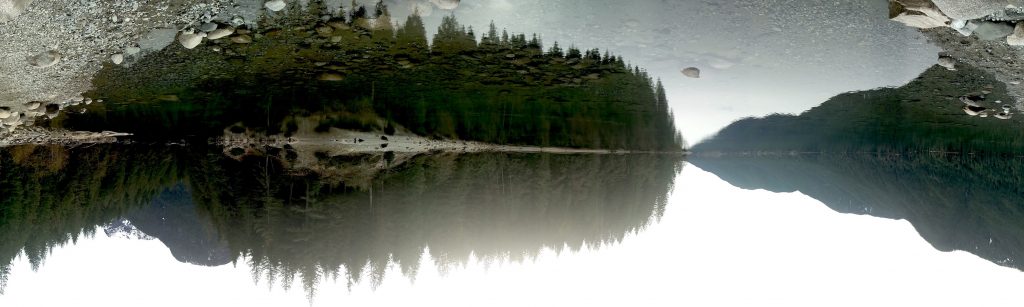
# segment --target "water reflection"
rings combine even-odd
[[[650,155],[451,154],[386,157],[382,154],[322,157],[324,169],[366,168],[365,172],[317,172],[287,167],[288,162],[269,155],[248,155],[235,159],[216,149],[107,145],[90,147],[20,146],[0,150],[0,191],[5,197],[2,204],[3,271],[20,252],[38,269],[51,249],[94,234],[97,226],[105,226],[113,233],[142,233],[162,241],[179,261],[202,265],[220,265],[239,260],[250,262],[255,278],[288,284],[298,279],[312,298],[319,280],[338,275],[355,285],[365,273],[377,285],[390,260],[408,274],[415,274],[426,246],[441,270],[466,262],[471,253],[484,260],[520,260],[534,257],[542,248],[578,250],[620,240],[626,234],[638,231],[663,213],[667,194],[682,164],[678,156]],[[362,271],[369,262],[369,272]]]
[[[806,155],[787,157],[695,157],[690,159],[695,166],[713,173],[734,186],[746,189],[763,189],[774,192],[800,192],[816,199],[838,212],[908,220],[921,235],[939,251],[961,250],[969,252],[1000,265],[1021,269],[1021,257],[1024,253],[1024,209],[1020,206],[1024,195],[1021,179],[1024,174],[1024,160],[1017,158],[984,158],[958,155],[888,156],[855,155],[849,156],[822,155]]]
[[[969,107],[997,110],[1012,109],[1005,86],[989,75],[962,64],[955,72],[935,66],[904,87],[842,94],[801,115],[778,115],[740,120],[726,128],[715,137],[694,147],[699,154],[691,158],[694,164],[741,188],[786,192],[799,191],[821,201],[836,211],[907,220],[936,248],[943,251],[964,250],[999,264],[1019,269],[1024,243],[1024,213],[1020,206],[1023,165],[1020,155],[1024,150],[1024,134],[1020,116],[982,116],[963,111]]]

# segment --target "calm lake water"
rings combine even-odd
[[[79,12],[71,0],[36,0],[6,28],[0,23],[0,49],[18,55],[50,49],[63,57],[46,66],[48,50],[25,64],[0,60],[0,74],[19,75],[0,81],[0,153],[0,306],[105,306],[127,302],[148,306],[304,306],[444,304],[454,306],[919,306],[1018,306],[1024,281],[1024,117],[1011,115],[1023,106],[990,69],[957,62],[955,71],[936,65],[939,50],[921,32],[890,20],[887,1],[607,1],[475,0],[358,1],[362,12],[345,1],[133,1],[97,4]],[[92,45],[52,41],[29,25],[44,22]],[[83,20],[111,20],[110,26],[47,20],[55,12]],[[125,132],[116,139],[45,131]],[[12,10],[0,0],[0,17]],[[74,98],[59,93],[78,86]]]
[[[987,181],[1011,176],[1004,164],[981,161],[849,159],[801,158],[697,159],[693,165],[671,157],[626,155],[467,154],[417,157],[376,175],[358,187],[309,176],[265,171],[261,159],[239,161],[210,154],[205,161],[176,155],[183,151],[98,146],[71,150],[63,169],[54,173],[47,164],[11,163],[11,150],[4,150],[3,167],[39,181],[12,193],[13,180],[2,181],[5,193],[4,248],[6,289],[0,301],[11,306],[82,304],[100,305],[112,295],[131,300],[151,300],[154,305],[241,303],[263,306],[291,305],[398,304],[443,300],[456,305],[494,304],[498,305],[559,304],[733,305],[738,304],[858,305],[873,304],[969,304],[996,305],[1016,301],[1016,290],[1024,281],[1018,265],[1020,250],[1019,184]],[[70,291],[67,295],[45,295],[39,291],[56,287]],[[91,157],[101,161],[83,161],[74,157]],[[902,166],[917,169],[912,177]],[[941,168],[922,167],[940,161]]]

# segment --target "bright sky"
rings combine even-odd
[[[665,82],[670,102],[676,111],[678,124],[687,140],[693,143],[716,132],[731,122],[742,117],[775,113],[800,113],[839,93],[905,84],[936,62],[938,48],[931,45],[916,31],[889,20],[887,0],[770,0],[748,1],[700,0],[675,1],[661,0],[624,1],[608,0],[463,0],[455,11],[443,10],[425,0],[386,0],[398,21],[408,15],[414,6],[420,7],[430,32],[434,32],[442,17],[453,12],[462,23],[473,26],[478,34],[484,33],[491,20],[512,32],[539,33],[548,47],[556,40],[562,45],[574,44],[579,47],[608,49],[645,68]],[[688,79],[679,70],[690,66],[702,68],[702,79]]]
[[[835,213],[817,201],[798,193],[778,194],[765,191],[740,190],[691,165],[685,167],[670,198],[670,205],[662,221],[614,246],[557,255],[546,251],[534,262],[494,265],[487,268],[476,262],[442,276],[430,265],[423,265],[414,284],[393,268],[375,292],[363,283],[349,292],[343,283],[323,283],[314,306],[403,306],[443,304],[447,306],[895,306],[1020,306],[1024,301],[1018,292],[1024,285],[1024,272],[999,266],[966,252],[937,252],[905,221]],[[36,274],[24,258],[15,262],[6,295],[0,297],[0,306],[107,306],[124,303],[155,306],[309,306],[298,283],[288,292],[263,284],[255,285],[244,263],[211,268],[178,263],[158,240],[146,241],[107,237],[101,234],[55,250]]]

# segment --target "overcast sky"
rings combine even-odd
[[[554,41],[583,48],[608,49],[649,70],[653,76],[663,79],[680,128],[691,143],[714,133],[731,122],[742,117],[778,113],[800,113],[839,93],[905,84],[935,62],[939,49],[931,45],[916,31],[888,20],[887,0],[770,0],[748,1],[698,0],[650,0],[628,1],[598,0],[464,0],[453,10],[444,10],[429,1],[389,0],[392,14],[404,19],[416,5],[425,13],[428,31],[434,32],[442,16],[454,13],[462,23],[471,25],[481,34],[491,20],[512,32],[539,33],[548,47]],[[689,66],[696,66],[704,71],[701,79],[687,79],[678,71]]]

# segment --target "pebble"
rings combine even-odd
[[[127,47],[125,50],[125,54],[130,55],[134,55],[139,53],[140,51],[141,53],[141,48],[134,46],[130,47]]]
[[[115,65],[119,65],[123,62],[124,58],[123,54],[118,53],[111,56],[111,60]]]

